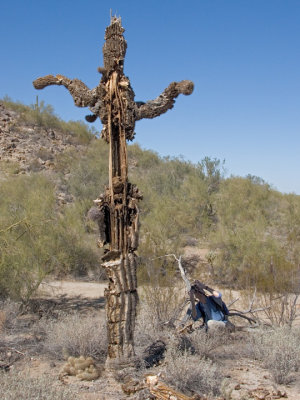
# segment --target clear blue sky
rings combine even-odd
[[[130,78],[137,100],[145,101],[156,97],[171,81],[189,79],[194,81],[195,89],[192,95],[178,98],[175,108],[157,119],[139,121],[136,126],[136,139],[143,148],[152,149],[163,155],[183,155],[185,159],[197,162],[207,156],[224,160],[227,174],[243,176],[250,174],[259,176],[280,191],[300,193],[300,0],[154,0],[150,1],[132,0],[106,1],[102,0],[68,1],[64,0],[40,1],[2,0],[0,7],[1,25],[0,97],[7,95],[26,104],[34,103],[37,93],[40,99],[54,106],[56,113],[65,120],[83,120],[88,110],[75,107],[72,98],[63,87],[50,87],[38,92],[33,88],[32,81],[39,76],[59,73],[67,76],[80,78],[90,87],[97,86],[100,76],[95,69],[102,64],[102,49],[105,27],[110,23],[110,10],[122,18],[128,49],[125,64],[125,73]],[[102,127],[98,121],[95,126],[99,131]]]

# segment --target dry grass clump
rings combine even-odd
[[[47,352],[48,352],[58,359],[64,359],[70,356],[77,357],[81,356],[90,357],[100,362],[104,362],[107,351],[107,333],[104,320],[97,315],[91,315],[85,316],[77,313],[73,315],[62,315],[58,321],[45,321],[45,330],[47,334],[44,346]]]
[[[256,358],[262,361],[264,366],[271,372],[276,383],[281,384],[287,384],[293,381],[293,373],[300,368],[300,330],[286,326],[270,330],[264,330],[255,334],[252,339],[250,344],[251,346],[252,355]]]
[[[210,360],[199,357],[197,354],[193,354],[188,350],[181,351],[176,344],[177,343],[170,341],[165,358],[165,366],[164,370],[165,376],[164,380],[173,387],[180,391],[189,395],[196,393],[216,396],[220,394],[220,390],[222,377],[219,367]]]
[[[6,373],[0,372],[0,396],[1,400],[50,400],[68,400],[75,397],[73,392],[64,387],[58,385],[57,381],[52,380],[49,376],[43,376],[35,378],[30,377],[27,375],[11,371],[13,372]]]

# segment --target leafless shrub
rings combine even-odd
[[[47,334],[44,346],[47,352],[48,352],[58,359],[62,359],[71,356],[77,357],[81,356],[90,357],[101,362],[105,361],[107,349],[107,333],[104,321],[98,316],[88,315],[90,316],[83,316],[77,313],[73,315],[67,315],[60,317],[58,321],[45,321],[45,330]]]
[[[189,335],[189,339],[194,350],[198,357],[205,358],[210,358],[212,355],[212,351],[218,347],[223,345],[227,343],[229,339],[229,332],[225,330],[221,332],[214,332],[211,334],[203,329],[198,329],[193,332]]]
[[[164,379],[168,383],[177,389],[189,395],[195,393],[211,395],[218,395],[220,392],[222,377],[218,366],[211,361],[200,357],[196,354],[191,354],[191,352],[187,350],[181,351],[175,343],[171,341],[168,347],[165,360]]]
[[[161,333],[157,323],[153,323],[153,319],[151,317],[151,311],[148,305],[142,302],[141,302],[138,309],[136,324],[135,329],[135,339],[136,347],[143,349],[145,348],[154,341],[158,339]]]
[[[20,304],[9,300],[4,300],[6,301],[0,301],[0,333],[5,330],[8,329],[12,329],[16,326],[17,318],[17,317],[20,312]]]
[[[164,287],[150,285],[144,288],[140,293],[140,299],[135,330],[135,341],[137,354],[140,355],[145,349],[147,347],[157,340],[163,338],[165,341],[169,335],[170,329],[168,322],[173,319],[183,302],[183,291],[173,286],[162,286]]]
[[[1,400],[26,400],[30,399],[45,400],[51,399],[52,400],[69,400],[70,398],[74,398],[74,393],[64,387],[58,385],[57,380],[55,381],[49,378],[49,376],[43,376],[36,378],[32,378],[26,375],[12,371],[13,372],[6,373],[0,372],[0,396]]]
[[[281,384],[287,384],[293,380],[293,373],[299,369],[300,365],[300,330],[296,328],[292,329],[287,326],[278,328],[265,330],[255,333],[253,336],[250,344],[252,355],[256,358],[262,361],[265,368],[269,369],[273,376],[276,383]]]
[[[291,326],[300,316],[297,308],[298,304],[299,294],[286,293],[281,295],[270,293],[263,293],[260,297],[260,302],[265,308],[264,312],[266,320],[273,326],[282,326],[287,325]]]
[[[142,301],[141,301],[139,305],[138,310],[135,328],[134,339],[135,337],[135,351],[137,356],[139,360],[139,365],[140,369],[144,369],[146,366],[145,357],[145,353],[146,349],[159,339],[165,339],[168,335],[168,328],[160,326],[157,321],[152,315],[152,311],[148,304]]]
[[[141,302],[143,304],[143,308],[146,310],[150,323],[156,326],[156,327],[160,327],[168,321],[172,319],[176,313],[176,312],[184,300],[184,293],[180,288],[173,286],[147,286],[143,291],[140,296]]]

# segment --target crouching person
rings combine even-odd
[[[190,293],[191,309],[188,311],[194,321],[196,321],[202,318],[205,328],[212,333],[218,331],[226,329],[233,331],[234,329],[234,325],[228,321],[228,316],[229,312],[226,304],[222,301],[222,297],[221,293],[215,290],[211,289],[200,282],[196,280],[193,284]],[[208,296],[205,291],[211,292]],[[195,301],[196,298],[197,304]]]

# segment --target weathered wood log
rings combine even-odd
[[[188,396],[180,392],[175,390],[160,380],[158,375],[146,375],[144,380],[142,381],[129,377],[128,377],[126,381],[122,386],[122,390],[128,395],[134,394],[143,390],[146,388],[148,389],[147,398],[151,399],[166,400],[209,400],[208,396],[202,396],[198,394],[194,394],[193,396]]]
[[[109,145],[109,184],[104,193],[95,202],[99,213],[92,212],[99,225],[99,246],[109,245],[102,260],[110,283],[105,293],[108,336],[108,353],[107,366],[114,360],[120,361],[126,359],[130,361],[134,359],[134,341],[133,336],[135,321],[137,299],[136,256],[134,252],[138,246],[139,216],[138,201],[143,199],[136,186],[128,183],[128,168],[126,140],[132,140],[134,136],[135,121],[144,118],[153,118],[160,115],[173,107],[176,97],[180,94],[190,95],[193,90],[193,83],[189,81],[173,82],[155,99],[145,103],[134,101],[134,92],[131,87],[129,79],[123,73],[124,62],[127,45],[123,35],[124,29],[121,24],[121,19],[113,17],[105,32],[105,42],[103,48],[104,66],[98,69],[102,76],[98,86],[90,90],[84,83],[77,79],[70,79],[62,75],[49,75],[37,79],[33,82],[35,89],[42,89],[51,85],[62,85],[69,91],[77,107],[89,107],[92,113],[85,118],[90,122],[94,122],[98,116],[103,124],[102,137]]]
[[[146,379],[146,385],[148,386],[150,393],[154,395],[156,399],[163,400],[207,400],[207,396],[203,397],[199,395],[189,396],[175,390],[161,381],[160,381],[158,376],[156,375],[149,375]]]

